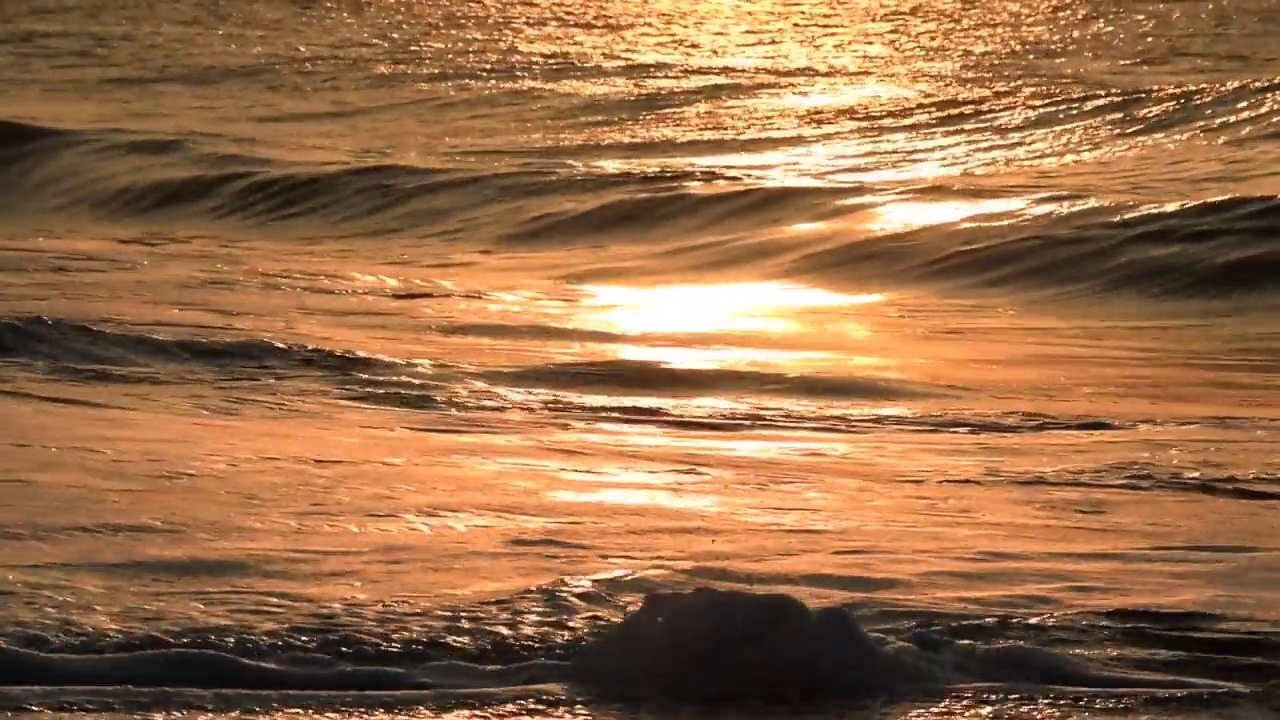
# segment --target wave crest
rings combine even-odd
[[[230,369],[279,370],[308,368],[347,373],[402,368],[399,361],[356,353],[303,345],[292,345],[264,339],[232,339],[168,338],[142,333],[104,329],[81,323],[36,316],[0,319],[0,359],[84,367],[132,368],[162,365],[192,365],[209,369]]]
[[[848,283],[851,277],[873,285],[901,282],[977,290],[1018,290],[1032,293],[1065,296],[1127,295],[1171,299],[1215,299],[1280,293],[1280,196],[1245,196],[1179,204],[1135,214],[1098,218],[1099,211],[1082,211],[1074,215],[1054,215],[1035,224],[994,225],[922,230],[844,242],[809,253],[788,266],[790,274]]]
[[[663,191],[702,175],[695,172],[621,172],[591,176],[536,169],[481,170],[389,164],[335,166],[284,162],[208,149],[195,138],[162,137],[115,130],[73,130],[0,120],[0,216],[66,218],[134,224],[163,219],[180,227],[223,222],[249,229],[270,226],[278,233],[289,228],[306,237],[383,236],[430,230],[434,236],[472,235],[478,224],[503,212],[527,218],[531,228],[550,222],[550,215],[530,204],[530,200],[639,188]],[[495,225],[491,234],[501,236],[507,230]]]
[[[893,233],[877,229],[868,218],[902,200],[902,194],[882,194],[872,185],[758,186],[709,170],[522,168],[491,170],[398,165],[332,166],[289,163],[207,150],[195,139],[157,137],[119,131],[68,130],[0,120],[0,217],[58,218],[131,224],[172,223],[185,227],[215,224],[311,238],[421,236],[514,254],[582,249],[569,259],[568,277],[668,277],[712,271],[819,282],[824,285],[895,289],[912,285],[1067,296],[1129,295],[1158,299],[1210,299],[1273,295],[1280,291],[1280,196],[1238,196],[1169,205],[1131,214],[1098,207],[1064,214],[1041,205],[1024,212],[997,212],[999,222],[948,222]],[[919,203],[963,204],[975,198],[973,190],[939,185],[911,190]]]

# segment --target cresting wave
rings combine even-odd
[[[891,289],[920,285],[953,290],[1084,296],[1124,295],[1185,300],[1275,296],[1280,290],[1280,198],[1271,195],[1239,196],[1153,207],[1101,206],[1068,212],[1049,204],[930,225],[913,221],[897,229],[876,226],[876,214],[886,207],[921,205],[976,202],[972,189],[940,185],[903,189],[864,183],[788,186],[763,186],[730,168],[688,170],[591,168],[562,164],[491,171],[394,165],[312,166],[204,150],[200,139],[159,138],[120,131],[75,131],[0,120],[0,217],[33,220],[50,217],[142,227],[197,228],[216,223],[221,229],[314,239],[359,237],[371,243],[407,236],[448,242],[501,256],[578,249],[559,266],[571,277],[614,278],[671,277],[711,271],[810,281],[827,286]],[[798,226],[819,227],[812,233],[788,232]],[[599,249],[608,248],[609,265],[602,264]]]
[[[608,700],[710,703],[755,701],[811,703],[843,698],[906,697],[959,684],[986,683],[1085,688],[1244,692],[1245,685],[1110,667],[1019,643],[987,644],[954,639],[930,630],[916,629],[896,638],[867,631],[851,613],[838,607],[811,608],[792,596],[703,588],[685,592],[661,592],[648,595],[641,606],[618,623],[605,626],[564,659],[534,659],[497,665],[443,659],[416,665],[359,665],[316,653],[288,653],[269,660],[248,658],[222,651],[186,648],[76,653],[35,650],[0,644],[0,686],[201,688],[206,689],[362,691],[495,688],[558,683],[583,696]]]
[[[963,389],[866,376],[806,375],[750,370],[686,368],[623,359],[535,364],[510,368],[468,368],[311,345],[284,343],[264,338],[168,337],[128,327],[100,326],[38,316],[0,318],[0,371],[10,368],[52,379],[109,384],[205,382],[210,376],[245,381],[264,377],[319,381],[323,392],[345,401],[368,406],[418,412],[501,411],[515,408],[598,421],[715,432],[766,431],[772,430],[851,434],[888,430],[993,435],[1122,431],[1137,427],[1134,422],[1092,417],[1061,417],[1032,412],[888,413],[830,402],[835,401],[894,401],[958,395]],[[742,396],[741,401],[709,407],[663,400],[708,394],[724,397]],[[778,405],[764,402],[780,396]],[[14,388],[4,393],[23,394]]]
[[[114,324],[90,324],[40,316],[0,317],[0,372],[61,383],[107,385],[206,383],[212,380],[247,381],[246,393],[279,392],[280,386],[263,386],[252,381],[267,379],[307,384],[308,394],[374,408],[431,413],[503,412],[515,409],[547,417],[717,433],[780,431],[846,435],[886,432],[986,435],[1032,435],[1046,433],[1108,433],[1181,424],[1156,418],[1125,419],[1019,411],[879,409],[883,403],[965,397],[971,389],[868,375],[802,374],[763,370],[675,367],[656,362],[621,359],[534,363],[509,367],[477,367],[362,353],[348,349],[276,341],[265,337],[162,336],[144,328]],[[1099,483],[1099,487],[1135,490],[1189,490],[1244,499],[1274,499],[1275,491],[1252,487],[1260,478],[1223,478],[1222,482],[1158,476],[1138,467],[1096,477],[1035,477],[1024,482],[1069,485]],[[30,393],[14,385],[0,393],[53,402],[72,402],[59,394]],[[1207,426],[1230,425],[1232,418],[1198,418],[1193,424]],[[708,405],[680,400],[714,394],[723,401]]]
[[[525,218],[534,227],[546,222],[546,212],[535,203],[540,197],[559,202],[563,197],[629,189],[661,190],[699,179],[700,173],[616,173],[604,175],[564,174],[546,170],[509,169],[490,172],[390,164],[341,166],[292,163],[208,149],[207,138],[160,137],[121,130],[72,130],[0,120],[0,186],[5,192],[0,204],[0,217],[63,217],[137,225],[162,224],[177,228],[217,225],[250,230],[271,226],[273,233],[305,237],[380,237],[407,234],[474,240],[477,230],[502,235],[501,229],[486,226],[488,217],[501,213]]]
[[[464,377],[483,380],[487,386],[597,391],[602,393],[653,392],[680,395],[695,392],[745,393],[802,397],[884,399],[925,396],[934,392],[922,386],[872,378],[803,376],[759,371],[684,369],[648,362],[619,360],[573,363],[551,363],[505,369],[469,370],[459,367],[435,366],[428,372],[422,363],[325,347],[282,343],[267,339],[173,338],[125,329],[110,329],[38,316],[0,319],[0,358],[50,374],[109,382],[147,379],[136,372],[159,368],[175,371],[227,373],[237,376],[266,373],[291,375],[314,374],[347,387],[351,399],[382,406],[427,408],[448,401],[446,383]]]
[[[1076,209],[1028,208],[1029,212],[1015,211],[983,213],[983,217],[888,231],[868,229],[861,218],[874,222],[879,205],[862,202],[857,209],[847,209],[852,219],[813,223],[818,228],[808,238],[785,234],[754,240],[736,235],[635,252],[630,259],[592,268],[572,276],[599,281],[651,276],[684,272],[680,277],[744,271],[827,286],[891,292],[918,286],[941,292],[1014,293],[1043,298],[1131,297],[1152,300],[1193,300],[1274,299],[1280,292],[1280,196],[1233,196],[1150,208],[1098,207]],[[924,214],[936,196],[941,205],[966,203],[927,191],[902,201]]]
[[[976,289],[1015,289],[1042,293],[1092,295],[1113,293],[1187,299],[1272,295],[1280,291],[1280,196],[1227,197],[1203,202],[1178,204],[1142,212],[1100,217],[1096,210],[1011,225],[952,228],[944,234],[922,230],[846,243],[810,254],[791,266],[802,274],[819,277],[871,267],[896,278]]]
[[[0,360],[45,363],[64,367],[141,368],[161,366],[185,366],[204,369],[295,370],[309,369],[346,373],[399,369],[408,363],[356,353],[302,345],[291,345],[264,339],[229,339],[169,338],[144,333],[109,330],[85,324],[41,317],[0,318]]]

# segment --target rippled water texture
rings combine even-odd
[[[426,0],[0,0],[0,713],[57,711],[104,719],[156,713],[265,717],[661,716],[695,711],[633,701],[715,697],[701,712],[881,718],[1266,718],[1280,714],[1280,374],[1280,6],[1268,0],[1149,2],[751,1],[430,2]],[[669,594],[706,586],[799,597],[716,611],[662,614]],[[855,697],[831,698],[824,652],[857,677]],[[789,699],[783,707],[723,708],[748,685]],[[736,680],[697,675],[704,659]]]

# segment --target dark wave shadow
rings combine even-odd
[[[105,372],[102,379],[116,383],[121,378],[105,369],[185,365],[210,369],[265,370],[312,369],[344,373],[402,369],[405,365],[389,359],[320,347],[282,343],[264,339],[171,338],[137,332],[101,328],[81,323],[38,316],[0,318],[0,360],[46,363],[81,369],[78,379],[92,379],[92,371]]]
[[[602,360],[540,365],[485,373],[485,379],[508,385],[597,392],[660,392],[664,394],[705,393],[749,393],[755,395],[793,395],[836,399],[893,399],[927,397],[945,394],[943,389],[873,378],[791,374],[762,371],[730,369],[696,369],[673,367],[653,362],[625,360]]]

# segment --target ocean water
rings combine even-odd
[[[681,715],[894,718],[1280,718],[1280,5],[1272,1],[950,0],[509,0],[0,0],[0,714],[88,717],[655,717]],[[807,631],[726,606],[623,627],[626,613],[698,587],[779,594],[852,613],[874,651],[844,694],[806,685]],[[585,673],[616,670],[641,699],[609,697]],[[723,691],[695,707],[661,690],[676,682]],[[702,674],[719,652],[746,658],[727,681]],[[791,684],[787,703],[756,701],[760,687]],[[614,645],[600,638],[634,626],[638,634]]]

